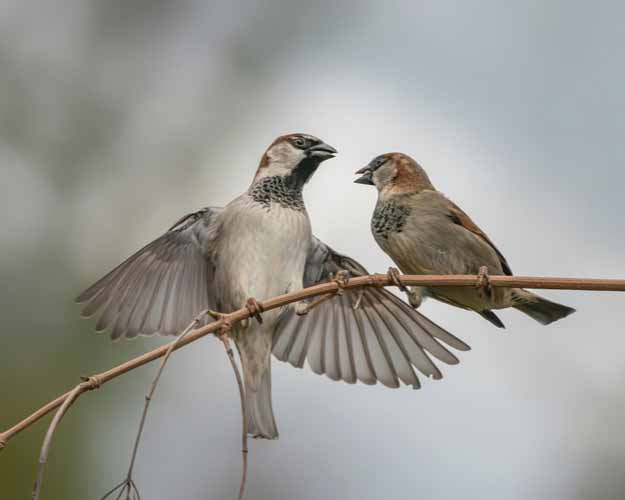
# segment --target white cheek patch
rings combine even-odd
[[[303,160],[305,156],[304,151],[298,149],[294,147],[287,142],[283,142],[271,148],[267,153],[269,160],[267,168],[264,169],[263,176],[271,176],[278,175],[282,176],[287,175]]]

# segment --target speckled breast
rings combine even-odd
[[[410,211],[409,209],[392,202],[386,202],[376,206],[371,222],[371,228],[376,239],[388,240],[389,234],[402,232],[407,218]]]

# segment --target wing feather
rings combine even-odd
[[[397,371],[396,375],[407,385],[417,386],[421,385],[414,371],[409,357],[404,344],[401,339],[401,335],[393,321],[393,317],[387,317],[384,312],[378,309],[384,305],[377,305],[370,297],[363,297],[363,299],[368,301],[372,310],[374,311],[378,319],[389,333],[391,337],[385,342],[382,334],[379,339],[380,343],[384,345],[390,365],[394,367]]]
[[[364,288],[360,290],[348,290],[316,306],[304,317],[297,316],[293,308],[287,308],[280,319],[274,339],[273,353],[276,357],[301,368],[306,360],[315,373],[326,374],[329,378],[353,383],[358,380],[366,384],[374,384],[378,381],[389,387],[398,387],[400,381],[416,388],[421,386],[414,368],[427,376],[437,379],[443,376],[428,354],[447,364],[457,364],[458,358],[445,346],[464,351],[468,350],[469,346],[412,308],[386,289]],[[307,260],[304,276],[304,285],[308,286],[328,280],[339,271],[345,270],[352,276],[368,274],[366,269],[353,259],[339,254],[315,238]]]
[[[448,201],[450,214],[449,218],[454,222],[479,237],[491,247],[496,253],[501,265],[504,274],[509,275],[513,274],[511,269],[505,257],[504,256],[490,239],[473,221],[461,208],[449,200]]]
[[[167,232],[144,247],[83,292],[76,300],[83,305],[82,317],[91,317],[97,314],[96,331],[111,330],[111,338],[131,337],[156,334],[173,335],[180,333],[202,309],[215,308],[215,297],[213,286],[212,246],[219,229],[216,215],[222,210],[218,208],[206,208],[182,218]]]

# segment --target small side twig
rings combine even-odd
[[[133,493],[136,499],[140,500],[140,493],[132,477],[133,472],[138,450],[149,408],[155,392],[166,364],[175,348],[200,321],[204,317],[211,311],[205,310],[196,316],[194,319],[173,342],[171,342],[162,360],[155,376],[151,384],[149,392],[145,397],[145,402],[136,438],[134,444],[129,466],[125,480],[104,495],[101,500],[108,498],[119,490],[119,494],[115,499],[121,499],[126,492],[125,500],[131,500]]]
[[[65,413],[82,392],[88,389],[88,383],[80,383],[73,389],[55,414],[45,436],[41,449],[38,467],[37,478],[34,484],[32,496],[32,500],[39,500],[43,481],[43,476],[44,468],[48,458],[53,436],[57,428]]]
[[[120,483],[106,493],[102,498],[108,498],[117,491],[118,493],[114,500],[132,500],[130,499],[142,500],[138,489],[136,485],[132,479],[126,479]]]
[[[242,419],[242,473],[238,499],[239,500],[243,499],[246,480],[247,476],[248,458],[248,440],[247,417],[247,413],[244,388],[240,371],[236,363],[230,341],[229,340],[229,328],[223,331],[219,337],[223,344],[234,372],[238,386],[240,398]]]
[[[310,302],[300,309],[296,311],[296,315],[302,316],[306,315],[314,308],[338,295],[342,295],[345,287],[349,281],[349,274],[346,270],[341,270],[335,276],[331,277],[331,281],[337,284],[337,288],[329,293],[321,295]]]

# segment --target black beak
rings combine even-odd
[[[337,150],[331,146],[325,143],[321,143],[307,149],[305,154],[309,157],[318,159],[322,161],[332,158],[337,154]]]
[[[364,174],[353,182],[355,183],[370,185],[374,185],[372,178],[373,174],[373,170],[368,166],[367,166],[354,173],[359,174]]]

